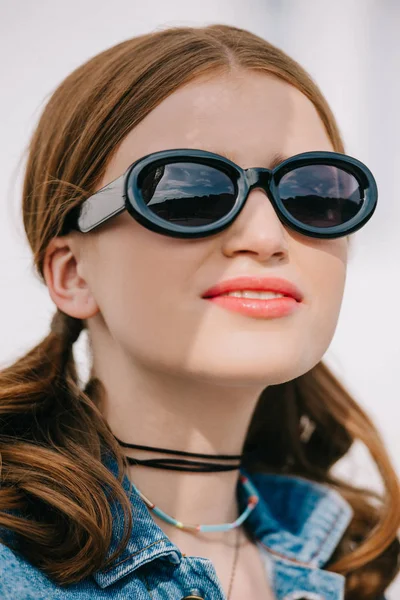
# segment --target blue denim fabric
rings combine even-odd
[[[260,501],[246,521],[248,529],[254,534],[265,568],[266,575],[277,600],[344,600],[344,576],[326,571],[323,567],[337,546],[352,517],[352,508],[338,493],[326,486],[293,476],[245,473],[258,489]],[[5,600],[88,600],[94,598],[113,600],[182,600],[188,595],[196,593],[205,600],[225,600],[225,595],[212,563],[208,558],[185,556],[154,521],[150,512],[140,497],[130,486],[129,479],[125,475],[123,485],[130,494],[134,524],[132,534],[124,553],[106,570],[100,571],[79,583],[65,587],[58,586],[44,574],[6,546],[0,544],[0,599]],[[114,550],[123,525],[121,508],[114,504],[110,507],[114,518],[113,540],[109,552]],[[117,463],[108,454],[103,460],[112,473],[117,474]],[[237,494],[240,510],[245,508],[246,492],[238,485]]]

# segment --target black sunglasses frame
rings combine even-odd
[[[371,217],[376,209],[378,194],[376,182],[370,170],[360,161],[348,155],[327,151],[314,151],[302,153],[288,158],[273,169],[261,168],[253,168],[243,169],[224,156],[203,150],[179,148],[160,151],[146,155],[130,165],[125,173],[96,192],[88,198],[67,216],[63,230],[64,234],[73,229],[86,233],[94,229],[125,210],[138,222],[149,230],[172,237],[183,238],[200,238],[216,234],[228,227],[242,210],[250,191],[256,188],[262,188],[266,193],[282,223],[304,235],[317,238],[337,238],[351,234],[361,228]],[[235,203],[231,210],[215,223],[194,227],[169,223],[155,214],[142,199],[138,182],[141,172],[148,166],[156,167],[171,163],[184,161],[212,166],[225,173],[231,178],[237,192]],[[364,201],[358,213],[346,223],[326,228],[307,225],[297,220],[288,212],[279,196],[278,189],[279,182],[286,173],[298,167],[317,164],[335,166],[353,175],[365,193]]]

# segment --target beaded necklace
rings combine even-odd
[[[247,506],[240,516],[234,521],[230,523],[216,524],[204,525],[206,524],[185,524],[164,512],[161,508],[157,506],[153,503],[131,482],[132,487],[145,503],[147,507],[155,513],[159,517],[166,522],[177,527],[177,528],[194,532],[228,531],[237,527],[243,523],[258,503],[259,497],[256,489],[246,476],[240,472],[239,480],[248,495]]]
[[[248,517],[259,501],[257,490],[251,482],[243,473],[239,471],[239,481],[245,491],[248,495],[246,508],[236,520],[230,523],[214,524],[209,525],[201,524],[191,524],[183,523],[166,513],[152,502],[131,482],[132,487],[149,509],[161,519],[170,524],[182,530],[192,531],[192,533],[216,531],[226,531],[237,528],[237,537],[234,560],[230,580],[227,600],[230,598],[238,557],[240,533],[239,527]],[[239,469],[239,464],[233,465],[226,465],[193,461],[185,459],[157,459],[141,460],[126,456],[127,464],[138,466],[146,466],[156,468],[201,472]],[[121,446],[185,456],[194,456],[204,458],[241,459],[241,455],[213,455],[201,454],[126,443],[113,436]]]

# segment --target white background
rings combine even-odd
[[[376,177],[380,194],[378,207],[371,221],[353,236],[353,251],[350,259],[345,294],[337,331],[325,358],[327,363],[340,377],[375,422],[383,436],[396,469],[400,471],[399,387],[400,277],[400,206],[397,182],[400,165],[400,76],[400,3],[395,0],[213,0],[179,0],[102,0],[3,0],[0,4],[0,86],[1,142],[0,178],[3,184],[0,196],[0,365],[6,365],[39,341],[47,332],[54,307],[46,289],[34,274],[31,257],[22,226],[20,204],[24,152],[33,128],[49,95],[70,72],[93,55],[125,39],[169,25],[200,25],[221,22],[247,28],[283,49],[304,66],[318,83],[336,115],[346,146],[346,152],[366,162]],[[337,471],[361,484],[379,489],[379,477],[362,445],[355,445],[354,450],[337,464]],[[400,597],[399,577],[388,591],[388,600]],[[85,335],[77,342],[76,357],[81,361],[85,351]]]

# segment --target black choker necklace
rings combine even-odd
[[[148,466],[153,468],[157,468],[182,471],[203,472],[228,471],[240,468],[240,464],[230,465],[225,465],[217,463],[211,463],[181,459],[174,459],[170,458],[164,459],[153,459],[141,460],[126,456],[127,461],[131,465]],[[142,450],[148,450],[161,453],[202,458],[207,458],[231,460],[241,460],[243,455],[215,455],[195,453],[184,451],[180,451],[135,444],[131,444],[120,440],[114,435],[117,442],[122,446],[128,448],[132,448]],[[184,467],[191,464],[192,468],[190,466]]]

